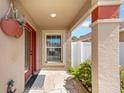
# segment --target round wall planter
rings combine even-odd
[[[22,28],[19,24],[15,19],[2,19],[1,22],[1,28],[4,33],[10,36],[12,36],[17,38],[21,37],[22,33],[23,33],[23,29]]]

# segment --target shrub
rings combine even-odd
[[[79,65],[79,66],[72,68],[74,67],[70,67],[68,70],[69,73],[75,77],[73,78],[80,80],[86,89],[90,92],[92,92],[92,81],[91,66],[91,61],[89,60],[84,61],[82,64]],[[120,69],[120,73],[121,87],[121,93],[124,93],[124,67],[121,67]]]
[[[89,60],[84,61],[82,64],[81,64],[78,66],[74,68],[70,67],[68,70],[69,73],[75,77],[73,78],[80,80],[85,87],[90,93],[91,91],[91,86],[92,88],[91,79],[91,61]]]
[[[121,93],[124,93],[124,89],[121,89]]]
[[[121,67],[120,70],[120,74],[121,86],[121,92],[124,93],[124,67]]]

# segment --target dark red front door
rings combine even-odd
[[[25,27],[25,81],[27,81],[32,75],[36,70],[36,31],[35,33],[34,29],[32,29],[29,25],[28,23]]]

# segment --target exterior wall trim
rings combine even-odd
[[[91,11],[91,12],[99,6],[106,6],[119,5],[123,3],[124,3],[124,2],[123,2],[119,0],[120,1],[100,1],[92,5],[92,7],[90,11]]]
[[[121,19],[117,19],[119,18],[115,19],[99,19],[92,23],[91,27],[93,27],[97,24],[100,23],[98,24],[103,23],[120,23],[124,21]]]

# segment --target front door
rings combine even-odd
[[[36,70],[36,32],[31,29],[27,26],[25,28],[25,81],[27,81],[32,75]]]

